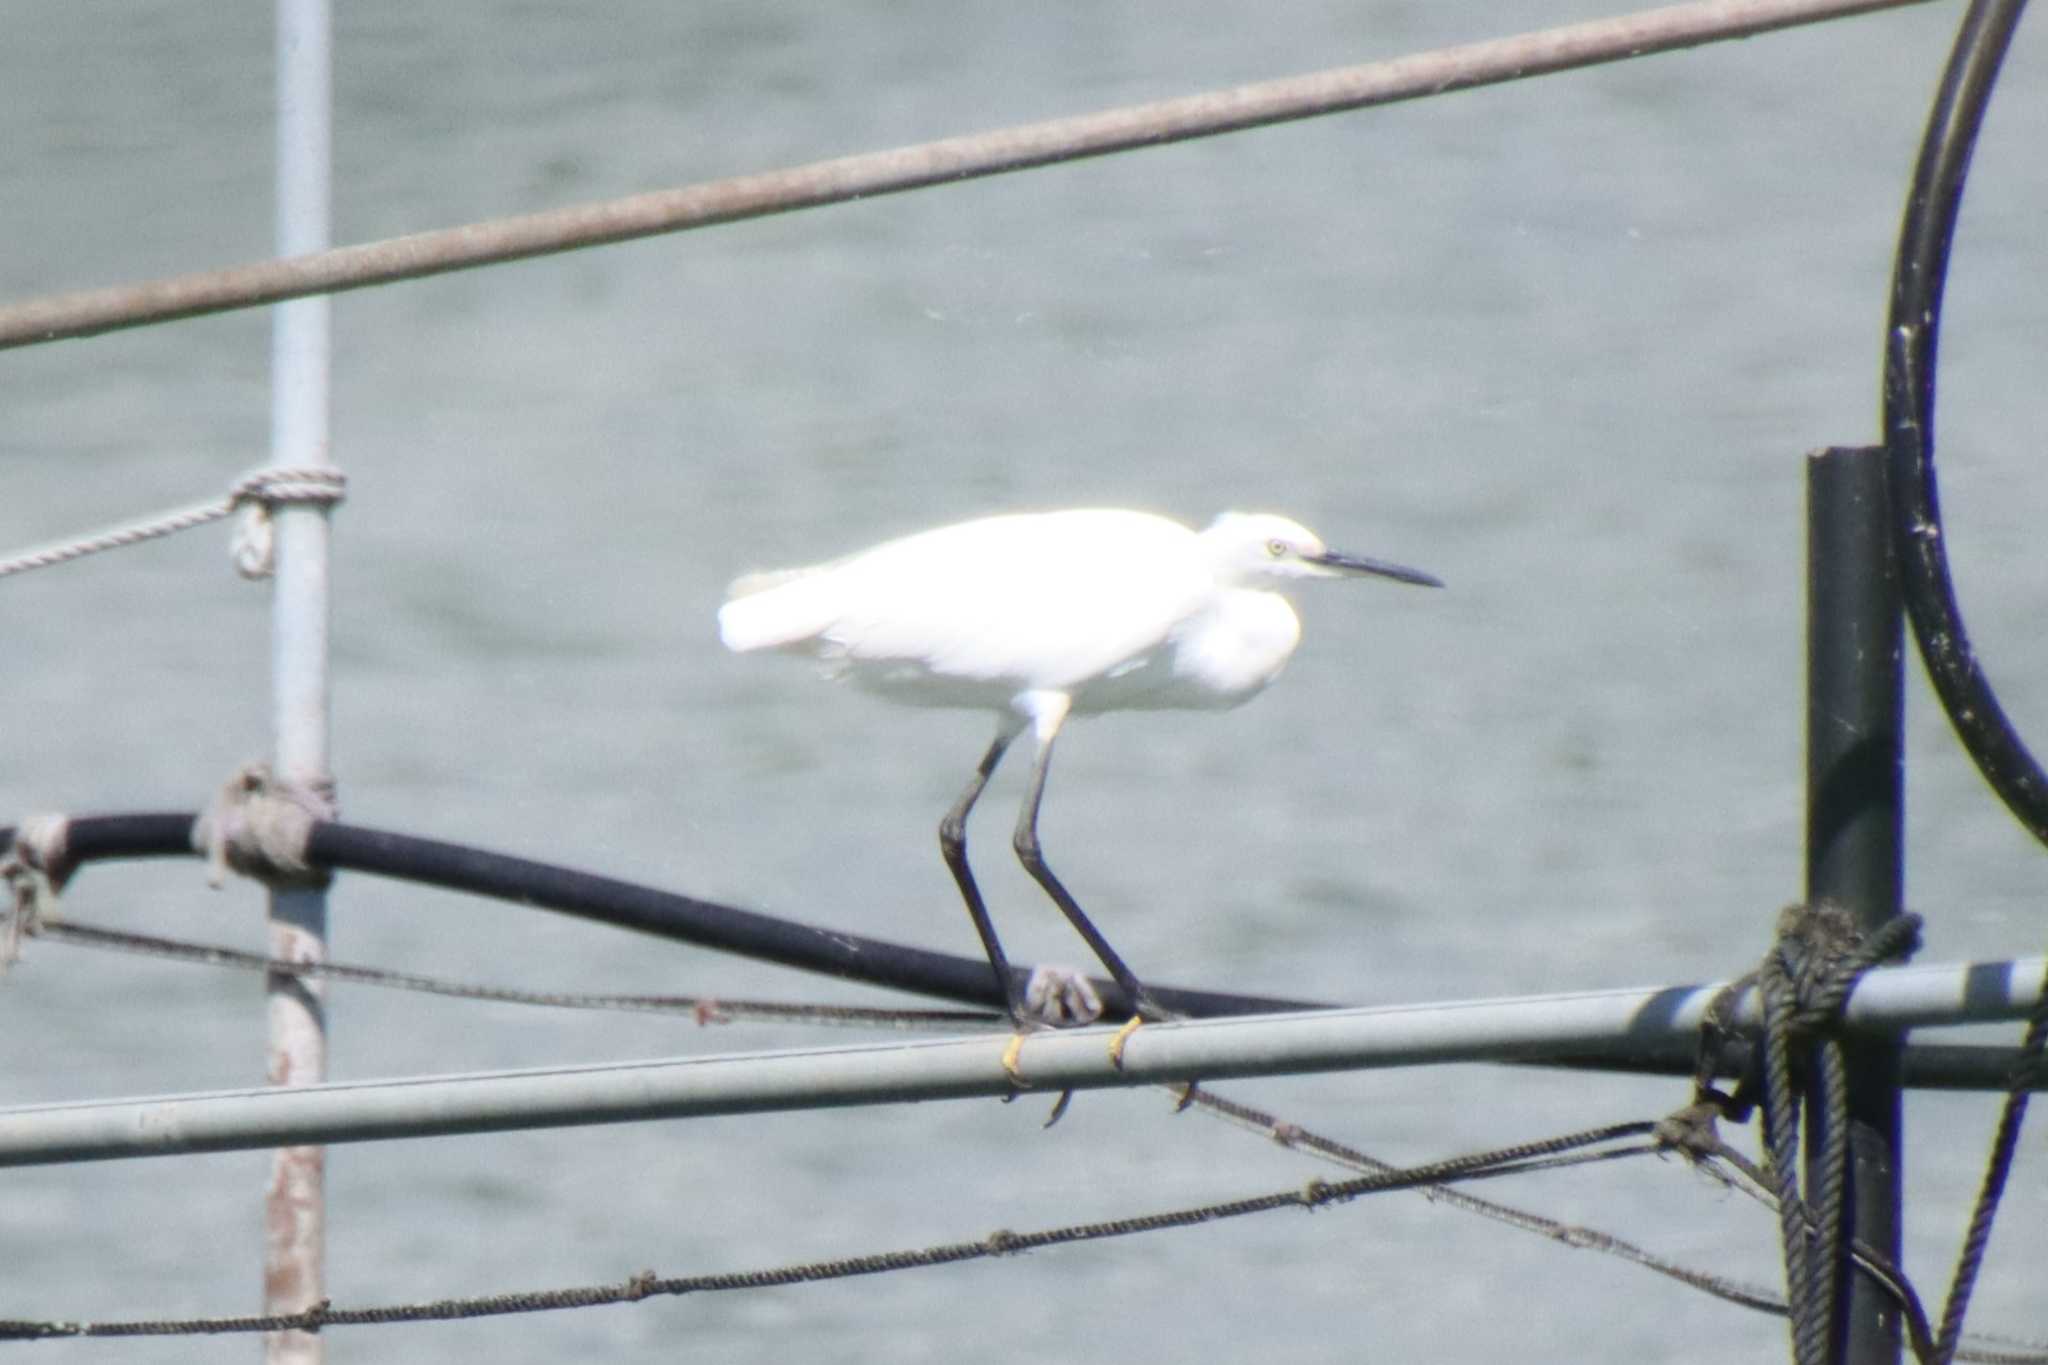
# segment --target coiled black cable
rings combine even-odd
[[[1925,133],[1901,232],[1885,346],[1884,423],[1895,553],[1907,612],[1931,681],[1958,736],[1998,796],[2035,837],[2048,844],[2048,778],[2007,718],[1971,647],[1949,573],[1934,464],[1934,416],[1940,311],[1951,246],[1970,158],[2005,54],[2026,0],[1974,0],[1958,33]]]

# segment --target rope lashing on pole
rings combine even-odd
[[[252,763],[238,769],[192,826],[192,848],[207,858],[210,884],[220,888],[230,870],[274,886],[325,886],[332,878],[328,869],[310,859],[308,851],[314,827],[339,817],[331,785],[278,781],[267,764]]]
[[[1780,1221],[1791,1329],[1797,1365],[1824,1365],[1828,1358],[1843,1277],[1854,1260],[1842,1234],[1849,1133],[1844,1065],[1836,1028],[1848,996],[1865,973],[1882,962],[1905,959],[1919,946],[1921,918],[1903,914],[1866,936],[1858,932],[1852,914],[1842,907],[1823,902],[1793,905],[1781,914],[1776,940],[1752,977],[1761,997],[1765,1025],[1758,1043],[1763,1137]],[[1811,1068],[1820,1078],[1822,1112],[1816,1119],[1824,1136],[1812,1189],[1803,1191],[1800,1174],[1800,1075]],[[1751,1109],[1758,1087],[1754,1074],[1743,1079],[1731,1096],[1712,1090],[1705,1070],[1695,1081],[1695,1103],[1679,1113],[1705,1123],[1707,1110],[1739,1121]],[[1750,977],[1717,997],[1702,1031],[1702,1057],[1707,1056],[1725,1015],[1722,1006]],[[1683,1148],[1709,1138],[1688,1134],[1676,1123],[1666,1139]]]
[[[22,553],[0,561],[0,578],[75,561],[98,553],[148,542],[240,514],[231,552],[237,571],[250,580],[268,578],[274,570],[273,510],[288,503],[333,506],[346,498],[346,479],[338,470],[316,467],[263,469],[240,478],[221,499]]]

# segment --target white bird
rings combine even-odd
[[[1053,744],[1068,716],[1122,710],[1233,708],[1274,682],[1299,643],[1300,621],[1282,589],[1302,581],[1372,575],[1425,586],[1442,586],[1431,574],[1333,551],[1303,525],[1276,515],[1226,512],[1200,533],[1162,516],[1127,510],[1089,509],[988,517],[910,535],[823,565],[740,577],[719,614],[721,638],[736,653],[773,649],[822,659],[829,674],[903,704],[995,711],[998,731],[966,788],[940,824],[941,846],[1019,1032],[1004,1060],[1012,1075],[1028,1012],[1021,983],[1011,970],[966,859],[966,818],[1009,745],[1029,727],[1037,756],[1013,838],[1016,854],[1120,985],[1135,1012],[1111,1050],[1119,1060],[1123,1041],[1143,1018],[1166,1016],[1044,861],[1036,825]]]

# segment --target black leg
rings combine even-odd
[[[1158,1006],[1045,862],[1037,834],[1037,821],[1050,761],[1053,739],[1049,734],[1041,739],[1027,794],[1021,809],[1012,844],[1026,869],[1054,901],[1129,998],[1136,1014],[1157,1019],[1170,1017],[1168,1012]]]
[[[970,812],[1015,736],[1016,730],[1005,730],[997,735],[978,766],[976,774],[940,824],[941,851],[956,882],[981,941],[1010,1017],[1020,1028],[1025,1017],[1022,994],[1002,948],[968,862],[966,852],[966,822]]]

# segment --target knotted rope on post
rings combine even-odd
[[[231,552],[238,571],[247,579],[270,578],[275,568],[274,510],[284,505],[309,505],[330,507],[344,499],[347,480],[338,469],[317,467],[264,469],[239,480],[230,494],[229,506],[240,514]]]
[[[208,859],[210,885],[220,887],[229,869],[275,887],[318,887],[327,885],[332,874],[309,860],[307,850],[314,825],[339,817],[331,782],[308,784],[276,780],[267,764],[253,763],[238,769],[192,826],[192,847]]]
[[[297,504],[331,506],[343,500],[347,482],[339,470],[323,467],[261,469],[238,480],[225,498],[0,560],[0,577],[58,565],[101,552],[138,544],[208,524],[241,512],[242,518],[231,551],[238,570],[247,578],[267,578],[274,570],[273,510],[279,506]]]
[[[19,959],[22,939],[31,935],[74,869],[68,858],[69,820],[63,815],[49,814],[29,817],[21,822],[5,858],[0,860],[0,884],[5,884],[9,905],[7,927],[0,939],[0,971]]]
[[[1760,1099],[1769,1183],[1776,1197],[1783,1242],[1789,1313],[1795,1358],[1799,1365],[1821,1365],[1828,1359],[1837,1301],[1847,1266],[1857,1262],[1842,1225],[1848,1167],[1847,1072],[1836,1029],[1844,1006],[1861,975],[1884,961],[1907,958],[1919,945],[1920,916],[1901,914],[1865,936],[1844,906],[1824,902],[1789,906],[1780,916],[1776,939],[1757,969],[1717,997],[1705,1021],[1693,1102],[1666,1121],[1665,1143],[1689,1154],[1718,1154],[1721,1145],[1712,1123],[1717,1116],[1741,1120]],[[1751,1073],[1727,1096],[1711,1088],[1712,1062],[1735,997],[1753,984],[1760,993],[1764,1023]],[[1802,1192],[1800,1173],[1801,1071],[1819,1077],[1823,1142],[1812,1191]]]

